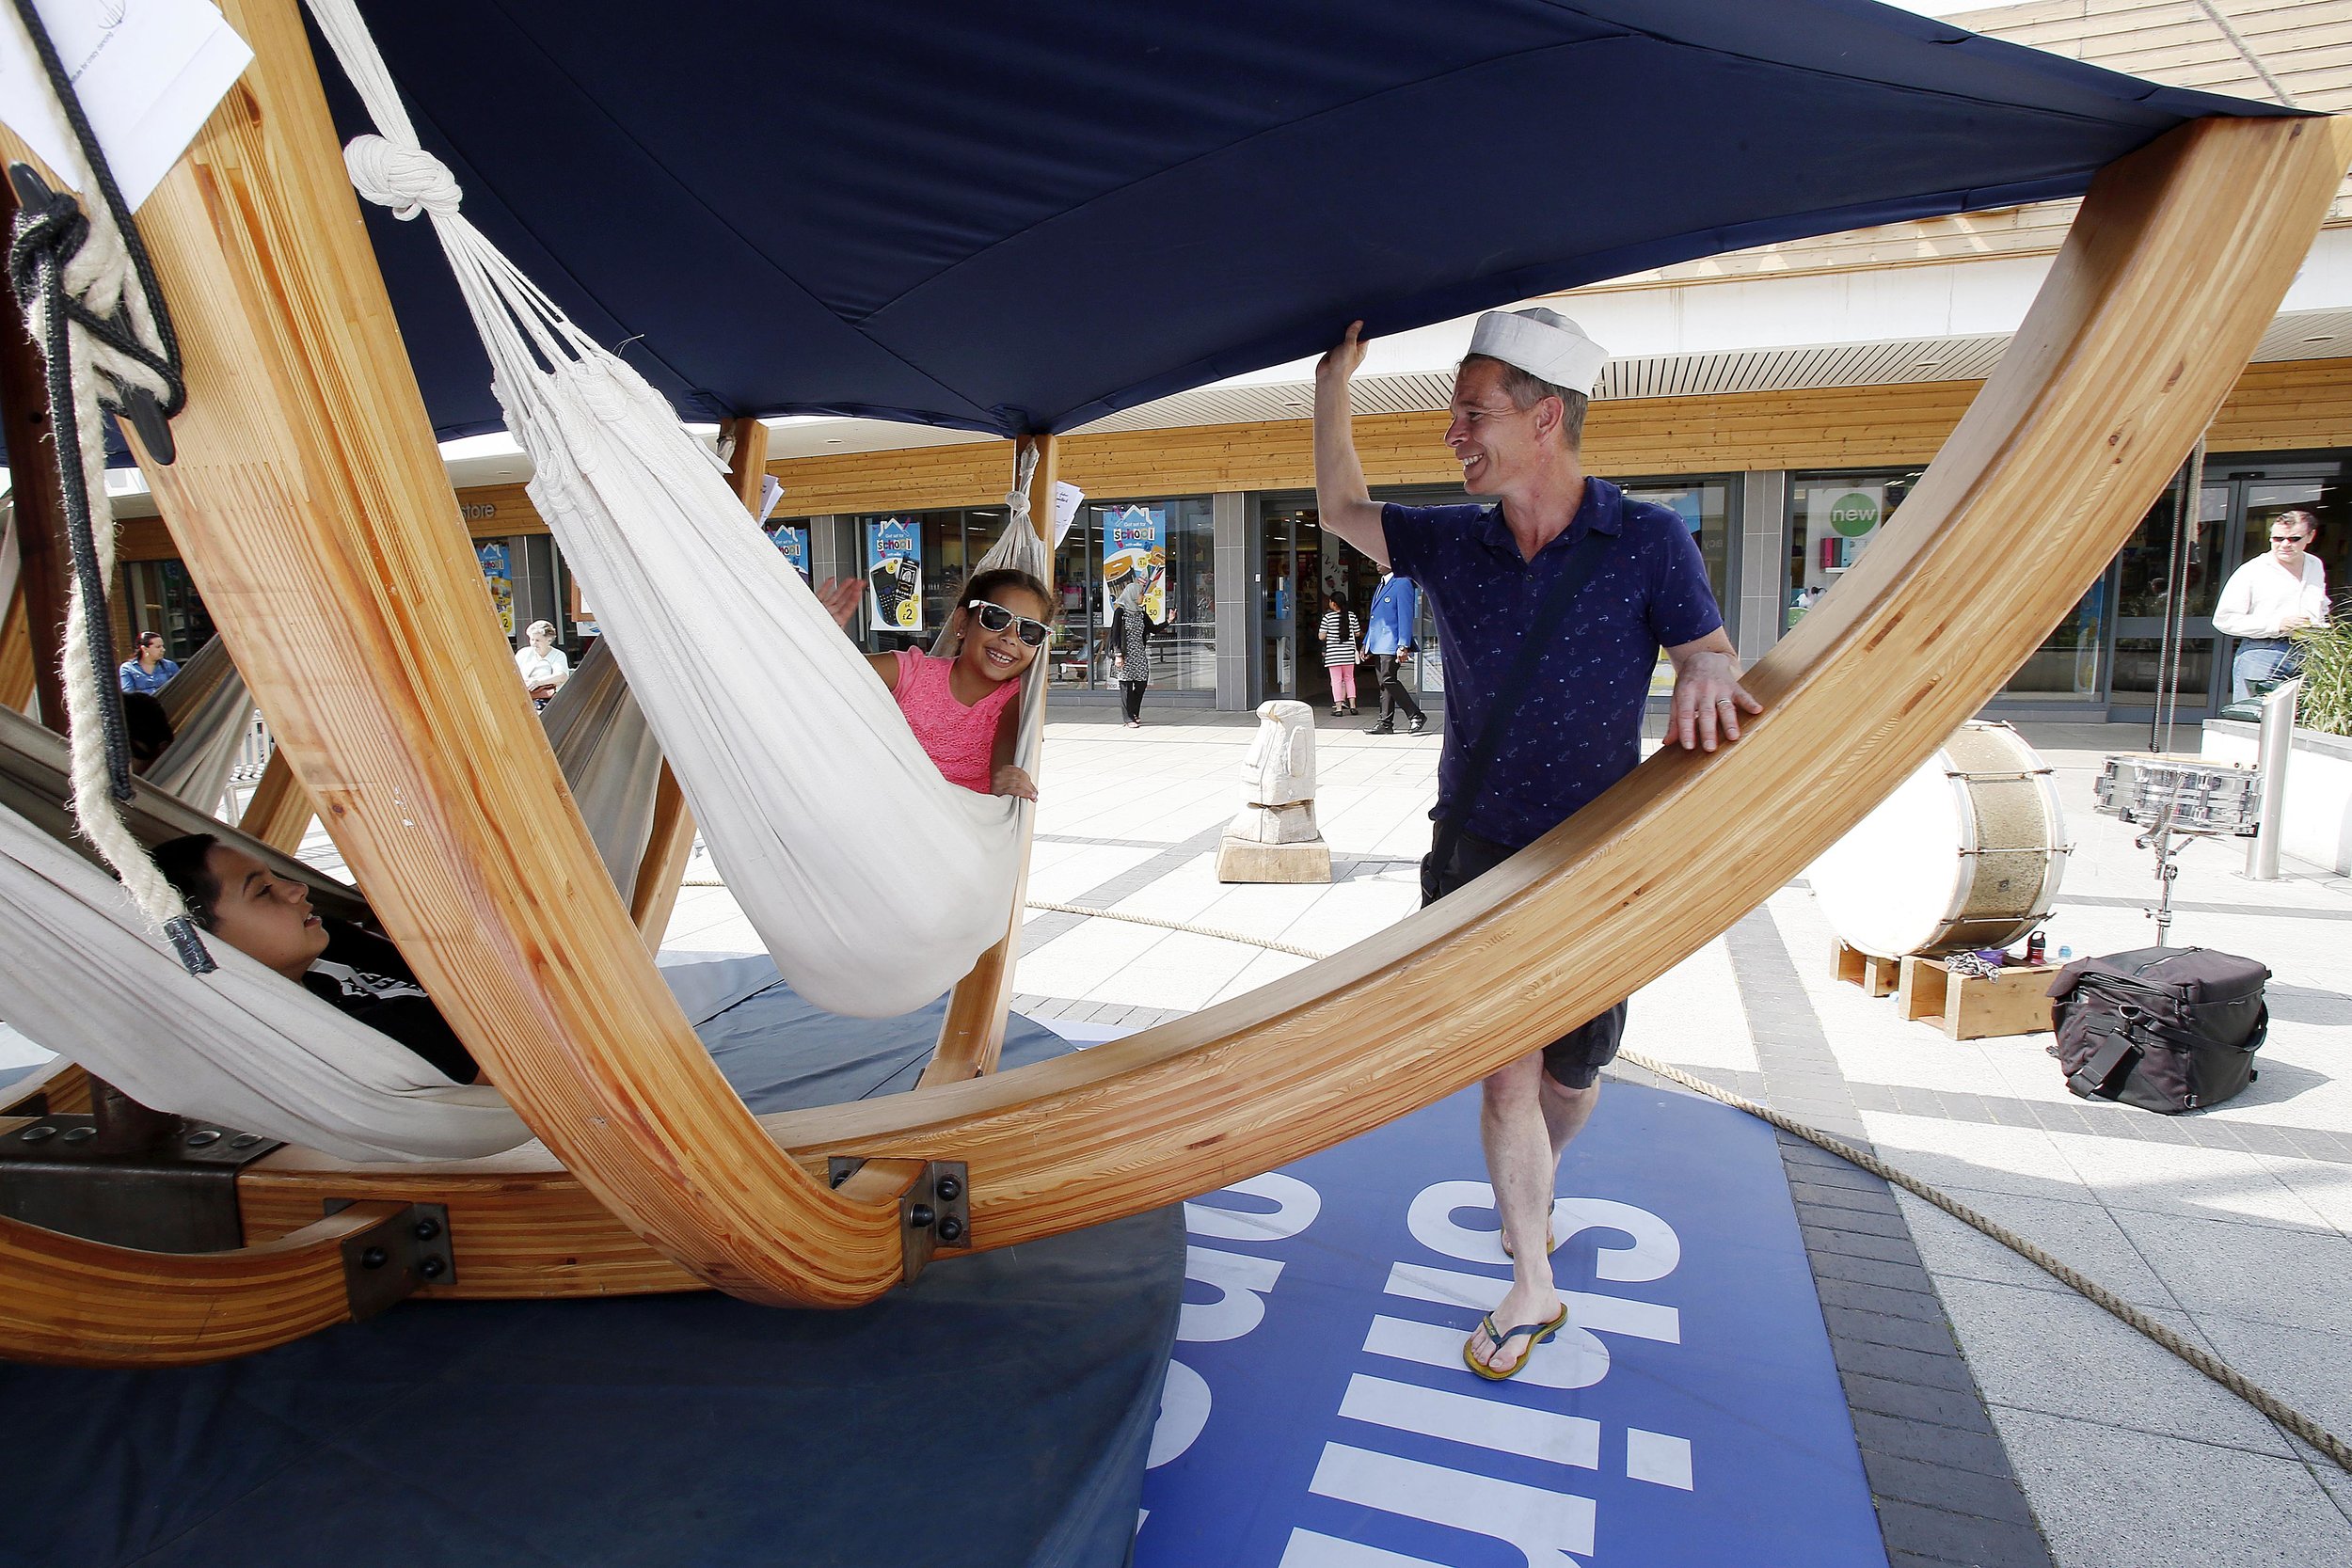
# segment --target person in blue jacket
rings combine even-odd
[[[1364,650],[1374,660],[1381,703],[1380,721],[1367,732],[1375,735],[1394,734],[1396,709],[1401,705],[1409,716],[1409,734],[1419,735],[1426,727],[1426,717],[1399,676],[1401,660],[1416,651],[1414,639],[1418,594],[1412,579],[1393,574],[1384,562],[1380,582],[1369,608]]]

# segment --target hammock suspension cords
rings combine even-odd
[[[105,597],[115,553],[114,520],[105,486],[104,411],[128,417],[154,460],[167,464],[173,456],[167,420],[185,404],[180,352],[151,262],[53,42],[30,0],[14,1],[100,201],[87,211],[22,163],[8,169],[21,207],[8,252],[9,277],[45,362],[48,404],[73,576],[63,656],[76,822],[149,915],[163,925],[177,956],[192,974],[210,973],[214,965],[177,892],[161,877],[119,815],[135,794]]]

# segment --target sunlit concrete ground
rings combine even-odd
[[[2291,863],[2281,882],[2246,881],[2242,841],[2202,841],[2182,855],[2174,940],[2258,958],[2272,969],[2272,1026],[2259,1082],[2235,1102],[2192,1117],[2076,1117],[2042,1035],[1957,1043],[1831,977],[1831,933],[1801,879],[1766,905],[1878,1150],[2036,1241],[2342,1433],[2351,1433],[2352,1096],[2342,1063],[2352,1036],[2352,883]],[[2053,1553],[2068,1568],[2163,1564],[2352,1564],[2352,1481],[2226,1392],[2001,1246],[1907,1196],[1909,1224]],[[1220,886],[1213,875],[1216,834],[1236,805],[1250,721],[1236,716],[1148,711],[1146,728],[1129,731],[1099,709],[1052,715],[1030,896],[1045,902],[1086,902],[1329,951],[1413,911],[1440,736],[1370,736],[1361,720],[1320,721],[1318,807],[1336,867],[1329,886]],[[1306,960],[1200,936],[1055,914],[1033,914],[1016,985],[1032,1013],[1136,1027],[1240,993],[1298,968]],[[2043,724],[2026,732],[2058,773],[2075,850],[2050,938],[2083,956],[2152,944],[2153,855],[2133,847],[2131,829],[2092,812],[2091,785],[2105,752],[2145,749],[2143,729]],[[1634,999],[1628,1045],[1755,1092],[1759,1065],[1726,942],[1717,940]],[[687,888],[668,932],[673,946],[721,949],[757,945],[723,886]]]

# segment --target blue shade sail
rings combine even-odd
[[[367,0],[363,7],[429,147],[452,164],[472,219],[603,343],[618,347],[692,419],[805,413],[871,416],[1006,434],[1063,430],[1154,397],[1320,351],[1357,315],[1377,335],[1529,296],[1735,248],[1851,228],[2081,195],[2099,167],[2192,118],[2285,111],[2103,71],[1863,0],[1034,0],[1015,8],[926,0],[743,7],[713,0]],[[444,438],[499,427],[485,366],[431,234],[371,207],[368,218],[435,425]],[[346,135],[365,129],[340,73],[322,49],[330,97]]]

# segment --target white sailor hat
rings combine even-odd
[[[1532,308],[1514,311],[1487,311],[1478,318],[1469,352],[1508,363],[1548,383],[1588,396],[1610,355],[1573,321],[1549,309]]]

